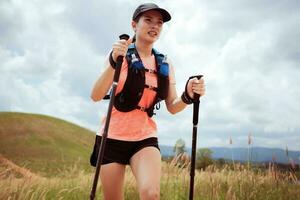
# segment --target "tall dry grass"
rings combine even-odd
[[[293,200],[300,199],[300,186],[297,177],[292,177],[288,172],[284,173],[277,171],[275,165],[270,165],[269,169],[265,170],[253,169],[248,170],[248,168],[242,165],[236,164],[233,171],[233,166],[225,166],[219,169],[215,166],[210,166],[204,171],[197,171],[195,177],[195,200],[201,200],[205,199],[210,200],[232,200],[236,199],[247,200],[278,200],[282,199],[287,200]],[[46,178],[38,176],[28,176],[24,175],[16,177],[14,173],[5,174],[2,167],[0,175],[0,199],[6,200],[8,199],[15,200],[68,199],[72,200],[81,199],[79,200],[88,199],[92,182],[93,174],[84,172],[76,164],[71,168],[67,169],[58,176],[54,178]],[[188,167],[177,167],[169,163],[164,162],[162,167],[161,188],[161,200],[183,200],[188,199],[189,185],[189,174]],[[126,168],[125,199],[130,200],[138,199],[138,195],[135,187],[135,181],[129,167]],[[101,184],[99,183],[96,199],[102,199],[101,192]]]

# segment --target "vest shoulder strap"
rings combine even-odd
[[[131,60],[131,54],[135,53],[136,49],[135,51],[135,46],[133,43],[129,45],[128,50],[126,54],[126,58],[130,58]]]
[[[166,57],[165,55],[161,53],[157,50],[153,48],[152,51],[154,54],[157,61],[157,63],[159,66],[163,64],[164,61],[165,63]],[[126,58],[128,63],[131,63],[131,59],[132,59],[131,55],[137,53],[136,50],[135,46],[133,43],[129,45],[128,50],[126,54]]]
[[[152,50],[158,62],[158,64],[164,63],[162,62],[165,60],[166,56],[155,49],[153,48]]]
[[[153,49],[158,66],[158,73],[166,77],[168,77],[169,73],[169,66],[166,60],[167,60],[167,56],[161,53],[155,49]]]

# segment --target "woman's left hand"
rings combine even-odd
[[[205,94],[205,87],[204,80],[202,77],[199,81],[196,77],[194,78],[189,80],[187,87],[187,91],[189,96],[192,98],[194,98],[194,93],[196,93],[200,95],[200,96],[204,96]]]

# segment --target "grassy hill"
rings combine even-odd
[[[17,113],[9,112],[0,112],[0,154],[19,166],[24,167],[35,173],[44,176],[54,176],[65,170],[71,169],[75,165],[87,171],[92,169],[89,164],[89,156],[91,152],[94,140],[94,135],[91,131],[67,121],[48,116],[36,114]]]

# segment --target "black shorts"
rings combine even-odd
[[[139,141],[125,141],[107,138],[104,152],[104,156],[101,165],[115,162],[118,163],[126,165],[129,164],[130,158],[137,152],[143,148],[151,146],[156,147],[159,151],[158,141],[156,137],[152,137]],[[96,135],[94,148],[90,158],[90,163],[92,166],[96,166],[97,158],[101,142],[102,137],[97,135]]]

